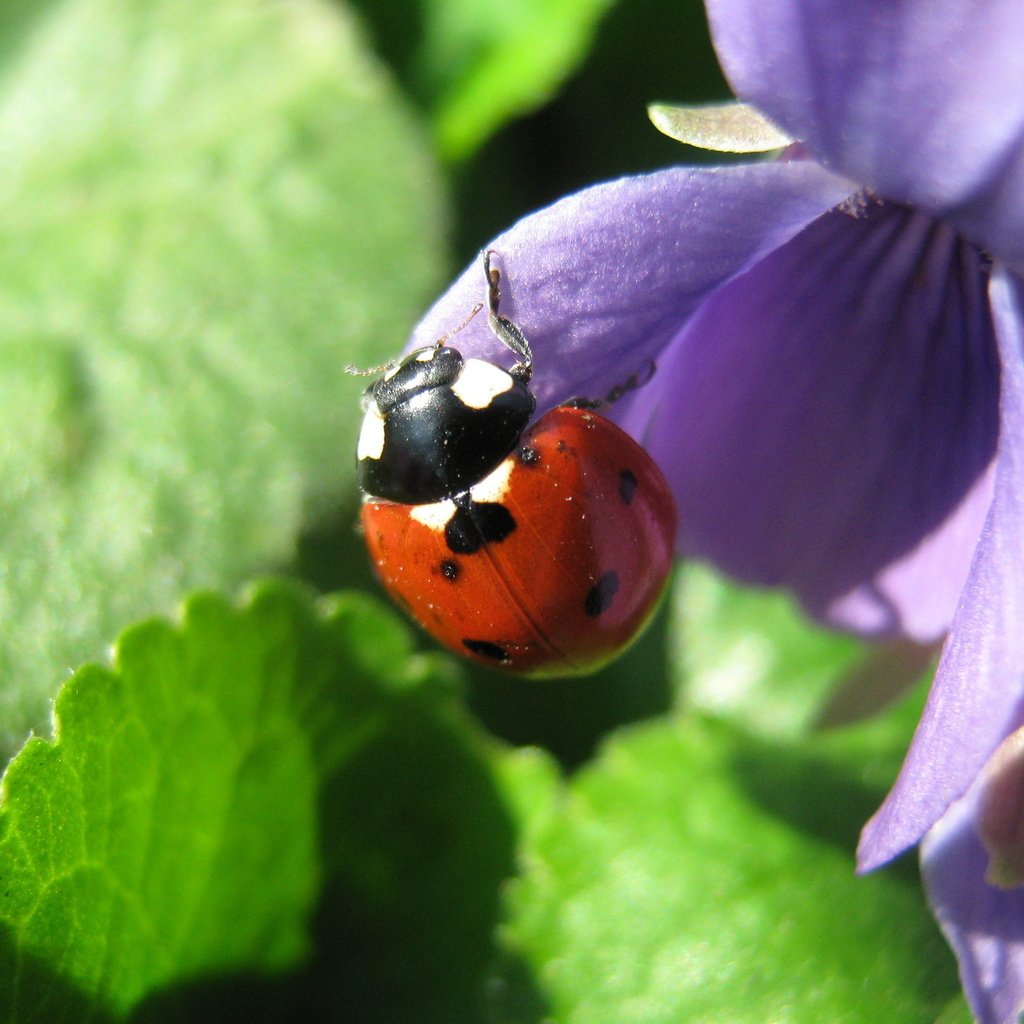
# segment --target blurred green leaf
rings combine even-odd
[[[859,827],[885,791],[866,784],[850,760],[853,744],[821,740],[797,750],[753,739],[723,724],[695,718],[633,728],[610,741],[597,761],[561,789],[533,754],[521,755],[504,770],[522,819],[521,877],[508,890],[505,937],[513,966],[491,986],[499,1002],[496,1018],[520,999],[521,978],[529,978],[550,1020],[659,1024],[806,1022],[914,1024],[934,1019],[958,989],[954,962],[925,907],[915,875],[903,867],[856,879],[851,855]],[[887,747],[889,771],[898,763],[898,746]]]
[[[437,96],[435,128],[441,152],[451,159],[464,159],[503,123],[544,103],[577,67],[586,53],[596,25],[613,0],[511,0],[498,4],[481,4],[473,0],[441,0],[431,5],[422,61],[423,77],[429,89]]]
[[[727,718],[758,734],[780,737],[798,736],[813,726],[843,724],[869,715],[892,703],[931,671],[935,649],[902,641],[874,645],[813,623],[788,593],[758,589],[733,583],[703,566],[691,562],[677,575],[672,600],[674,656],[671,662],[677,666],[677,685],[687,706]]]
[[[58,0],[29,7],[0,22],[0,505],[0,603],[5,628],[0,653],[0,716],[9,744],[43,722],[50,685],[67,667],[94,655],[123,622],[163,608],[193,586],[239,581],[258,567],[288,560],[307,511],[353,486],[351,456],[361,382],[345,377],[345,363],[372,364],[399,348],[444,265],[438,181],[416,126],[368,55],[342,7],[320,0],[265,5],[254,0]]]
[[[58,740],[31,740],[4,775],[0,838],[0,1017],[5,1020],[77,1021],[83,1014],[115,1020],[148,998],[144,1019],[168,1019],[168,1009],[190,1008],[184,1019],[234,1019],[223,1006],[243,1004],[254,987],[268,1007],[290,1005],[293,1018],[335,1020],[345,1007],[363,1021],[444,1021],[479,997],[497,906],[498,883],[511,868],[511,831],[479,742],[455,709],[451,680],[437,671],[443,663],[412,657],[406,630],[367,599],[341,598],[327,617],[318,617],[307,597],[281,585],[266,585],[243,611],[212,595],[190,599],[180,630],[155,620],[131,629],[118,642],[114,667],[87,666],[70,678],[57,699]],[[239,975],[236,992],[215,1012],[207,978]],[[303,956],[307,966],[275,983],[257,978],[297,966]],[[282,1019],[252,1011],[237,1019]]]
[[[373,27],[383,53],[403,73],[408,85],[433,118],[436,137],[442,154],[454,162],[466,159],[497,129],[507,122],[544,104],[582,63],[600,21],[615,0],[508,0],[502,3],[481,3],[476,0],[429,0],[397,5],[355,0]]]
[[[950,1001],[936,1020],[934,1024],[975,1024],[975,1019],[968,1006],[963,994],[959,994]]]

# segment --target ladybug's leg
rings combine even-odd
[[[575,408],[592,411],[597,411],[607,404],[603,399],[593,399],[580,396],[576,396],[562,403],[563,407]]]
[[[502,343],[517,355],[518,361],[509,371],[512,376],[524,383],[528,383],[532,373],[532,351],[528,341],[519,327],[499,314],[500,294],[500,271],[491,267],[491,258],[494,250],[486,250],[483,254],[483,263],[487,285],[488,323],[491,330]]]
[[[647,384],[651,379],[656,371],[656,364],[652,361],[647,359],[642,370],[633,374],[622,383],[612,388],[604,398],[596,399],[579,396],[570,399],[561,405],[569,407],[595,411],[618,401],[627,394]]]

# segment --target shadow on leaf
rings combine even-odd
[[[605,736],[621,725],[655,717],[668,711],[672,702],[672,684],[667,661],[669,612],[667,599],[644,634],[626,653],[604,669],[587,677],[532,681],[460,661],[469,681],[466,703],[490,733],[513,745],[538,745],[549,751],[567,771],[587,762]],[[358,510],[348,506],[336,515],[324,518],[301,538],[295,569],[306,582],[324,592],[355,587],[387,600],[386,594],[375,579],[357,527]],[[422,630],[415,630],[420,646],[441,650]]]
[[[73,982],[61,977],[51,966],[18,948],[16,937],[10,928],[5,925],[0,927],[0,976],[16,979],[16,983],[0,991],[0,1020],[23,1023],[39,1021],[48,1024],[82,1024],[85,1020],[91,1024],[112,1024],[121,1018],[99,1004],[96,996],[87,994]]]
[[[749,737],[736,748],[732,763],[736,777],[756,804],[800,832],[841,850],[852,859],[862,827],[884,798],[885,791],[858,779],[851,768],[821,755],[770,744]],[[917,880],[917,866],[912,858],[904,858],[888,869],[908,880]]]
[[[139,1024],[208,1019],[253,1023],[300,1019],[311,1022],[351,1020],[366,1024],[483,1024],[491,1018],[486,980],[498,954],[494,939],[501,883],[512,873],[515,837],[512,822],[474,735],[451,707],[418,690],[385,697],[361,743],[326,777],[319,797],[323,889],[311,926],[312,951],[305,967],[278,979],[239,977],[193,982],[155,996],[132,1017]],[[505,975],[503,1001],[520,1008],[542,1005],[526,970]],[[542,1013],[513,1018],[532,1024]]]

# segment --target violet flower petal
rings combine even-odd
[[[794,589],[813,613],[866,634],[904,634],[925,642],[942,637],[949,625],[990,499],[986,472],[994,454],[998,424],[998,373],[981,255],[947,228],[899,206],[875,204],[859,215],[830,212],[710,299],[659,363],[659,375],[637,398],[632,415],[644,405],[657,410],[644,442],[665,473],[678,500],[682,550],[708,559],[742,580]]]
[[[959,960],[961,982],[978,1024],[1013,1024],[1024,1007],[1024,889],[1002,890],[988,885],[984,879],[989,858],[974,829],[974,795],[956,802],[922,842],[921,859],[925,889],[936,919]]]
[[[1019,569],[1024,543],[1024,283],[1009,271],[999,270],[990,283],[990,300],[1001,359],[1000,428],[993,499],[923,716],[899,776],[884,804],[863,830],[859,852],[860,869],[870,871],[918,841],[956,799],[963,795],[1000,742],[1008,735],[1024,711],[1024,574]]]
[[[624,179],[584,190],[522,220],[490,243],[503,274],[501,313],[520,324],[533,347],[535,359],[533,386],[541,410],[577,395],[599,398],[654,359],[711,292],[796,234],[804,225],[851,194],[850,184],[809,162],[781,162],[708,169],[677,168]],[[411,347],[428,345],[460,323],[485,291],[480,262],[475,260],[431,309],[415,330]],[[480,315],[449,342],[463,351],[508,363],[510,358],[490,334]]]
[[[969,238],[1020,268],[1024,260],[1024,5],[1018,0],[988,0],[980,7],[976,0],[816,0],[707,0],[717,53],[737,94],[802,141],[821,163],[875,190],[884,197],[911,204],[958,227]]]

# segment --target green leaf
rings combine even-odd
[[[251,0],[54,0],[32,5],[5,5],[0,27],[0,400],[0,603],[5,627],[0,654],[0,714],[8,737],[20,741],[30,724],[42,729],[49,686],[69,666],[95,655],[123,622],[163,609],[192,587],[240,581],[260,566],[287,561],[308,513],[353,487],[351,455],[362,382],[345,376],[346,363],[372,364],[399,348],[444,265],[438,180],[415,125],[363,46],[341,4],[319,0],[266,4]]]
[[[526,0],[484,6],[471,0],[447,0],[434,8],[435,16],[425,41],[424,72],[438,97],[434,125],[442,153],[452,159],[464,159],[503,122],[537,107],[550,98],[583,58],[600,18],[610,4],[610,0]]]
[[[23,982],[18,960],[26,955],[45,964],[102,1009],[121,1014],[149,990],[173,980],[228,967],[279,968],[294,961],[306,947],[305,922],[316,893],[316,772],[313,749],[299,719],[302,702],[326,695],[300,690],[313,681],[296,676],[295,626],[266,606],[242,617],[213,597],[190,602],[182,632],[155,621],[127,631],[117,646],[115,667],[84,667],[65,684],[55,705],[57,741],[31,740],[4,775],[3,837],[0,848],[5,886],[2,914],[9,942],[1,984],[4,1020],[46,1004],[46,992]],[[64,1006],[47,1007],[47,1019],[62,1019]]]
[[[753,739],[720,723],[688,719],[649,725],[620,735],[562,791],[528,754],[504,772],[523,820],[522,876],[508,889],[506,939],[509,965],[491,989],[498,994],[497,1019],[540,1019],[515,1016],[517,1006],[542,1007],[550,1020],[659,1024],[802,1022],[916,1024],[936,1018],[957,990],[955,965],[923,903],[915,873],[904,866],[856,879],[852,857],[857,831],[885,790],[864,783],[849,737],[836,750],[824,739],[797,750]]]
[[[360,0],[365,16],[376,26],[378,39],[395,64],[405,70],[410,87],[432,113],[437,141],[443,155],[452,161],[465,160],[502,124],[545,103],[584,58],[599,21],[614,0],[514,0],[485,4],[472,0],[424,0],[406,5],[385,5]]]
[[[180,630],[155,620],[131,629],[118,641],[114,668],[84,667],[63,688],[56,703],[57,740],[32,739],[4,775],[0,835],[0,1020],[118,1019],[146,998],[156,1020],[168,1006],[191,1006],[187,1019],[220,1019],[198,979],[245,972],[238,994],[252,990],[256,977],[308,962],[299,974],[256,990],[307,1020],[315,1007],[359,1008],[358,1020],[451,1020],[453,1009],[477,997],[497,907],[497,883],[511,868],[511,831],[478,741],[453,707],[451,682],[431,660],[411,657],[408,632],[367,600],[344,598],[322,619],[304,596],[282,586],[264,586],[243,611],[212,595],[190,599]]]
[[[863,718],[892,703],[932,670],[936,653],[933,647],[900,641],[874,645],[813,623],[786,592],[742,587],[693,562],[677,575],[672,600],[675,621],[673,663],[681,668],[677,682],[687,706],[730,719],[758,734],[780,737],[798,736],[816,725],[841,724]]]

